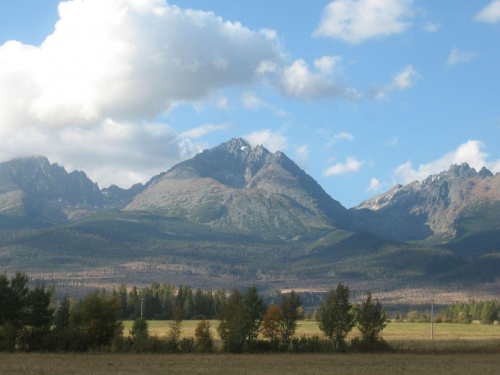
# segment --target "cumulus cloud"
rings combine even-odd
[[[380,191],[383,185],[377,178],[372,178],[370,181],[369,185],[366,190],[368,192],[376,192]]]
[[[460,63],[465,63],[470,61],[475,57],[477,56],[477,52],[473,51],[469,52],[460,51],[455,47],[454,46],[451,50],[447,60],[446,63],[448,66],[452,66],[457,64]]]
[[[332,74],[336,63],[330,56],[315,61],[315,66],[318,72],[312,72],[306,62],[301,59],[297,60],[287,67],[283,69],[280,85],[281,91],[287,96],[305,99],[326,98],[332,98],[337,97],[351,99],[356,99],[359,95],[354,88],[340,84],[328,76]]]
[[[337,163],[327,169],[323,173],[323,177],[328,177],[334,175],[339,175],[358,171],[364,165],[364,161],[359,161],[354,157],[348,157],[345,163]]]
[[[496,23],[500,22],[500,0],[494,0],[488,5],[484,8],[476,15],[475,20],[478,22],[484,22],[493,24]]]
[[[397,90],[404,90],[410,88],[414,86],[417,80],[421,78],[420,74],[414,69],[412,65],[409,65],[401,71],[394,75],[393,80],[388,84],[382,87],[372,86],[369,91],[369,96],[375,99],[381,99],[386,98],[388,94],[392,91]]]
[[[272,152],[278,151],[285,151],[288,147],[288,138],[279,131],[273,131],[269,129],[260,131],[256,131],[242,137],[253,146],[262,145],[268,149]]]
[[[197,149],[165,124],[154,124],[157,116],[183,102],[198,102],[225,88],[255,84],[260,79],[257,71],[266,61],[268,66],[282,64],[282,55],[274,34],[269,30],[258,32],[252,31],[238,23],[225,21],[211,12],[186,10],[170,5],[164,0],[74,0],[59,3],[59,19],[52,34],[39,46],[26,45],[16,41],[10,41],[0,46],[0,155],[4,159],[31,153],[44,154],[52,159],[69,166],[77,159],[82,161],[77,164],[93,176],[102,175],[101,186],[108,176],[131,175],[133,166],[146,169],[153,165],[166,168]],[[113,167],[114,174],[99,172],[108,161]],[[223,109],[227,104],[227,99],[218,103]],[[131,154],[137,156],[134,163],[129,162]],[[200,128],[197,134],[214,129]],[[58,144],[66,141],[71,147]],[[113,154],[105,150],[115,150]]]
[[[342,60],[342,57],[337,55],[333,55],[335,56],[323,56],[322,58],[314,60],[314,65],[317,70],[322,73],[326,75],[332,75],[336,69],[341,69],[340,66],[339,66]]]
[[[352,44],[356,44],[371,38],[382,37],[400,33],[404,31],[411,25],[410,20],[414,13],[412,9],[413,0],[334,0],[327,5],[323,13],[322,19],[317,29],[313,34],[315,36],[324,36],[342,40]]]
[[[476,140],[471,140],[459,146],[456,150],[454,150],[444,155],[440,158],[427,164],[422,164],[414,168],[411,160],[397,167],[393,175],[394,182],[405,184],[418,180],[422,180],[426,178],[430,175],[439,173],[448,170],[452,164],[468,163],[472,167],[478,170],[485,166],[494,173],[500,172],[500,160],[492,161],[488,161],[488,154],[484,150],[485,146],[483,142]]]
[[[175,131],[165,124],[120,122],[112,120],[105,120],[100,125],[90,129],[79,127],[67,127],[55,133],[48,129],[37,127],[28,128],[26,132],[13,133],[7,138],[2,140],[2,147],[0,151],[0,159],[8,159],[19,150],[24,150],[22,155],[39,154],[48,156],[51,162],[57,162],[65,166],[68,171],[76,169],[83,170],[102,187],[114,184],[121,186],[129,186],[137,182],[145,182],[152,176],[167,169],[179,161],[193,156],[202,150],[202,146],[194,144],[188,140],[179,138]]]

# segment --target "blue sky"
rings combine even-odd
[[[71,170],[82,169],[103,188],[112,183],[125,187],[148,178],[203,150],[240,135],[254,144],[262,143],[272,151],[282,150],[315,178],[333,198],[350,207],[399,183],[404,184],[447,169],[453,163],[467,162],[476,168],[486,167],[500,173],[500,0],[454,1],[407,0],[259,1],[190,0],[167,3],[163,0],[75,0],[71,1],[7,0],[0,2],[0,156],[0,160],[40,153]]]

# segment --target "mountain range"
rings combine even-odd
[[[280,151],[272,153],[262,146],[252,146],[239,137],[205,151],[152,178],[149,182],[122,189],[114,185],[102,190],[81,171],[68,172],[57,164],[52,164],[44,157],[26,157],[0,163],[0,266],[11,269],[20,268],[44,270],[109,266],[120,267],[131,262],[144,262],[155,265],[175,264],[205,275],[236,275],[248,280],[272,281],[277,279],[328,282],[334,279],[378,280],[385,279],[419,282],[432,276],[435,283],[450,280],[494,281],[500,273],[500,174],[493,175],[486,167],[478,171],[465,164],[451,166],[449,170],[405,186],[399,185],[348,210],[327,194],[317,182]]]

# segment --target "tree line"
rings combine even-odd
[[[135,319],[130,334],[126,337],[120,316],[129,305],[127,296],[127,304],[123,304],[121,288],[110,293],[97,290],[79,301],[72,301],[66,296],[56,310],[53,305],[54,289],[38,284],[33,288],[28,288],[28,276],[18,273],[9,280],[6,275],[0,275],[0,351],[71,351],[110,350],[118,352],[161,352],[166,353],[200,351],[209,352],[214,350],[214,336],[209,322],[204,319],[196,326],[195,337],[181,339],[181,325],[190,304],[189,287],[181,287],[174,295],[172,318],[167,335],[162,337],[149,336],[148,323],[144,317]],[[348,349],[346,342],[347,334],[357,325],[362,337],[351,341],[351,349],[371,350],[383,347],[380,333],[388,323],[387,315],[378,300],[374,301],[370,293],[360,305],[350,303],[348,287],[339,283],[336,289],[331,291],[321,304],[317,315],[319,327],[325,335],[324,339],[317,336],[296,338],[297,321],[302,317],[302,303],[298,294],[293,291],[282,296],[279,305],[271,304],[267,307],[255,287],[248,288],[244,294],[235,288],[228,296],[222,290],[215,293],[207,292],[193,293],[193,312],[197,293],[206,304],[216,310],[220,322],[216,330],[222,344],[222,350],[235,353],[250,352],[293,351],[297,352],[326,351],[344,351]],[[164,283],[164,288],[155,284],[142,293],[145,303],[147,294],[156,289],[157,294],[171,296],[172,287]],[[132,289],[133,299],[136,292]]]
[[[474,321],[483,324],[489,325],[493,324],[496,320],[500,321],[500,301],[495,300],[481,301],[472,300],[468,303],[461,302],[450,304],[443,308],[431,318],[429,310],[422,314],[415,310],[409,311],[406,315],[397,311],[392,319],[396,322],[409,322],[430,323],[432,319],[436,323],[447,323],[470,324]]]

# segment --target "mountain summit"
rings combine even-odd
[[[235,138],[209,150],[204,151],[193,158],[176,165],[152,183],[127,206],[126,210],[152,210],[170,216],[184,216],[195,222],[206,224],[215,229],[227,232],[250,234],[258,233],[269,238],[293,238],[298,239],[304,236],[311,236],[333,228],[348,228],[350,221],[350,214],[340,203],[332,199],[313,178],[308,175],[283,153],[279,151],[272,153],[262,146],[252,146],[243,139]]]
[[[51,164],[46,157],[39,156],[35,157],[18,158],[7,162],[0,163],[0,215],[9,219],[13,223],[20,219],[38,223],[42,225],[52,222],[63,222],[69,219],[77,217],[87,212],[106,207],[105,199],[98,186],[88,178],[84,172],[76,171],[69,173],[62,167],[57,164]]]
[[[436,234],[444,235],[450,238],[456,237],[459,220],[469,213],[470,209],[478,205],[496,202],[500,200],[500,174],[495,175],[484,167],[478,172],[467,164],[452,165],[449,170],[436,175],[432,175],[420,182],[416,181],[405,186],[397,185],[387,192],[376,196],[363,202],[351,210],[363,224],[363,229],[383,237],[404,240],[421,240]]]

